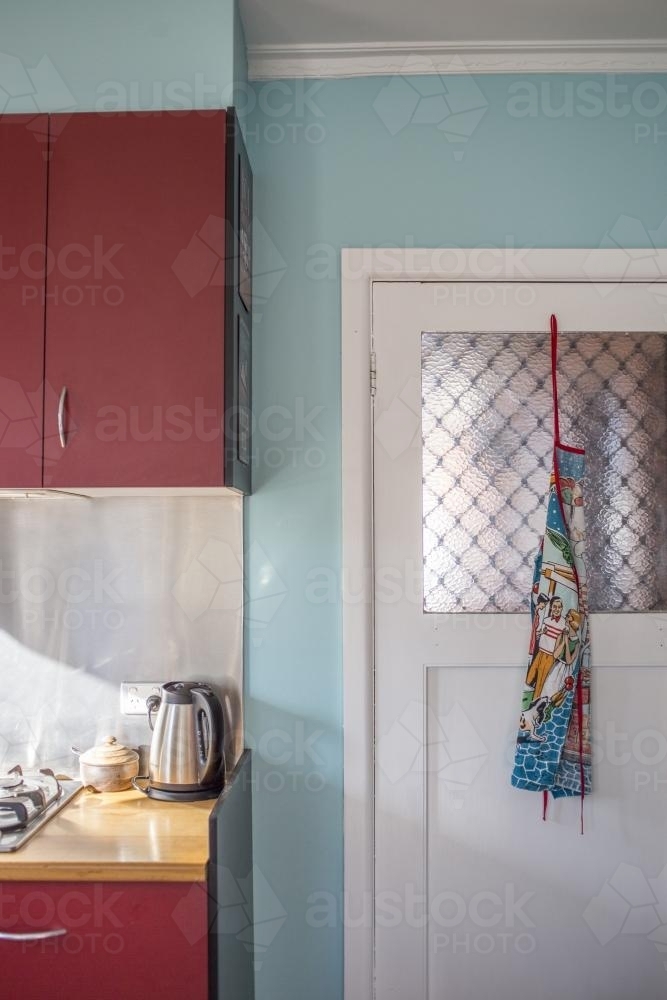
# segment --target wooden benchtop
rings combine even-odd
[[[16,852],[0,854],[0,881],[135,881],[176,882],[205,881],[209,853],[209,818],[216,800],[182,803],[163,802],[150,799],[136,791],[98,794],[82,790],[25,845]]]

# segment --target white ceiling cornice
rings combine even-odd
[[[338,44],[250,45],[248,49],[249,77],[254,80],[302,78],[336,78],[400,74],[405,75],[473,73],[640,73],[667,72],[667,39],[623,41],[597,41],[414,43],[356,43]]]

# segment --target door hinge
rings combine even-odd
[[[371,396],[375,396],[377,387],[377,379],[376,356],[375,352],[371,352],[370,357],[370,390]]]

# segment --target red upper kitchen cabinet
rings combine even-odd
[[[57,130],[58,138],[52,145],[48,186],[48,247],[55,265],[47,280],[46,318],[44,444],[44,487],[69,489],[193,489],[235,486],[225,452],[235,419],[225,369],[226,341],[231,335],[233,289],[227,288],[229,245],[235,241],[227,181],[228,113],[213,111],[71,115]]]
[[[42,444],[45,264],[48,119],[47,115],[25,116],[0,116],[0,487],[40,487],[42,483]]]

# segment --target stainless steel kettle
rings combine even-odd
[[[152,725],[152,711],[158,707],[149,753],[149,782],[145,792],[152,798],[175,801],[187,801],[217,797],[224,784],[224,727],[222,706],[212,688],[204,682],[189,682],[173,681],[162,685],[160,696],[148,700],[149,718]]]

